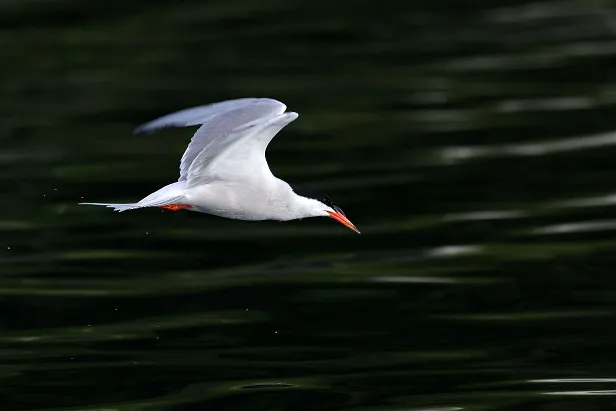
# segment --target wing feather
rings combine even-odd
[[[223,138],[216,140],[215,145],[201,152],[192,163],[187,173],[188,187],[215,180],[234,181],[261,181],[265,178],[272,177],[265,155],[267,147],[271,141],[280,130],[298,117],[296,112],[287,112],[273,116],[253,121],[233,130]]]
[[[284,113],[287,106],[276,100],[268,98],[243,98],[215,103],[181,110],[153,120],[138,127],[134,130],[134,134],[151,133],[161,129],[172,127],[184,127],[198,125],[202,125],[195,133],[182,157],[180,164],[180,174],[179,181],[186,180],[189,169],[199,154],[206,150],[213,157],[230,143],[230,135],[238,136],[237,130],[247,130],[243,126]]]
[[[246,107],[258,102],[268,104],[272,106],[282,106],[282,113],[287,107],[278,101],[267,98],[242,98],[238,99],[230,100],[199,106],[185,109],[171,113],[153,120],[135,128],[133,134],[150,134],[165,128],[176,127],[185,127],[205,124],[211,117],[231,110]]]

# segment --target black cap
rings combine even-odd
[[[312,188],[308,187],[299,186],[294,184],[289,184],[295,193],[300,196],[317,200],[331,208],[337,211],[342,212],[333,203],[330,197],[324,193]]]

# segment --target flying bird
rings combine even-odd
[[[96,205],[109,207],[119,212],[149,207],[156,207],[169,210],[189,210],[237,220],[271,220],[286,221],[311,217],[330,217],[356,232],[360,233],[341,208],[335,205],[327,195],[311,188],[290,184],[274,176],[267,163],[265,152],[271,140],[287,125],[299,117],[296,112],[286,112],[286,105],[276,100],[268,98],[240,98],[181,110],[151,121],[136,128],[134,134],[148,134],[165,128],[199,126],[180,160],[180,178],[135,203],[118,204],[106,203],[78,203],[85,205]]]

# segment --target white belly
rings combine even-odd
[[[192,188],[186,190],[186,202],[194,207],[190,210],[214,215],[226,218],[241,220],[278,220],[286,206],[272,199],[274,195],[274,189],[270,187],[242,185],[225,183],[214,183]]]

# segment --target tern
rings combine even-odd
[[[253,221],[271,220],[286,221],[311,217],[330,217],[356,232],[360,233],[341,208],[333,204],[329,196],[317,190],[288,183],[274,176],[267,163],[265,152],[272,139],[286,126],[299,117],[297,112],[286,112],[286,105],[276,100],[268,98],[240,98],[181,110],[155,119],[136,128],[133,134],[149,134],[165,128],[199,126],[181,158],[179,180],[165,186],[135,203],[118,204],[108,203],[78,203],[82,205],[94,205],[110,207],[119,212],[149,207],[156,207],[169,210],[186,210],[204,213],[230,219]]]

